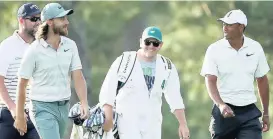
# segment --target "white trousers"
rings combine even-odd
[[[120,138],[121,139],[161,139],[161,122],[160,120],[156,121],[154,119],[152,120],[145,120],[145,118],[138,118],[127,116],[128,117],[123,116],[119,116],[118,121],[118,130]]]

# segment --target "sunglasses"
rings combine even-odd
[[[41,21],[41,18],[39,17],[32,17],[28,18],[24,18],[30,20],[32,22],[37,22],[38,20]]]
[[[145,45],[148,46],[152,43],[154,47],[158,47],[159,46],[161,42],[157,41],[145,40],[144,41]]]

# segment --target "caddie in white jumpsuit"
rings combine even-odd
[[[114,103],[116,99],[116,110],[119,115],[118,120],[118,130],[120,139],[161,139],[161,133],[162,115],[161,111],[162,101],[162,94],[164,90],[164,95],[170,107],[172,113],[175,115],[179,122],[179,129],[178,129],[180,138],[187,139],[189,138],[189,131],[185,117],[183,100],[180,93],[180,83],[177,71],[173,63],[170,73],[166,72],[166,67],[161,57],[158,53],[163,44],[162,39],[162,34],[159,28],[155,27],[147,27],[144,31],[140,40],[140,48],[136,53],[137,56],[135,64],[131,74],[125,85],[120,89],[118,94],[116,97],[116,93],[118,82],[117,70],[132,70],[130,69],[118,69],[121,61],[121,56],[116,59],[110,68],[101,88],[100,95],[100,103],[103,107],[106,117],[104,128],[105,131],[109,131],[113,126],[112,117]],[[163,83],[163,79],[167,79],[165,84]]]

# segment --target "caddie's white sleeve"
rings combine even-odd
[[[260,49],[258,53],[259,55],[258,65],[256,70],[255,73],[255,77],[257,78],[262,77],[267,74],[270,69],[266,59],[266,57],[263,50],[262,46],[260,46]]]
[[[26,51],[24,54],[23,58],[22,59],[20,67],[18,71],[18,77],[26,79],[30,79],[32,77],[35,67],[36,52],[35,48],[37,47],[33,46],[30,46]]]
[[[168,78],[167,83],[166,90],[164,95],[166,100],[170,107],[172,113],[177,109],[183,109],[185,108],[182,97],[180,91],[180,85],[179,76],[177,72],[176,68],[172,63],[172,70],[169,79]]]
[[[6,77],[7,71],[9,67],[9,64],[12,59],[13,55],[12,57],[12,51],[8,49],[11,47],[7,45],[8,44],[4,42],[0,44],[0,75]]]
[[[109,105],[114,106],[114,105],[116,94],[117,87],[118,83],[118,79],[117,72],[121,59],[121,57],[118,57],[112,64],[107,74],[101,87],[99,98],[100,105],[103,106],[104,104],[108,104]]]
[[[209,46],[206,52],[203,64],[201,71],[201,73],[200,74],[205,77],[208,74],[218,76],[218,69],[215,59],[214,60],[215,54],[213,52],[213,48],[215,48],[211,46],[213,45]]]
[[[70,66],[69,70],[70,72],[73,71],[80,69],[82,69],[82,66],[78,51],[78,48],[75,42],[73,41],[72,57]]]

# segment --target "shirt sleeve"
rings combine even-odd
[[[30,46],[26,51],[24,54],[23,58],[22,59],[20,67],[18,71],[18,77],[26,79],[30,79],[32,77],[35,67],[36,59],[36,55],[35,57],[37,50],[36,52],[35,46]]]
[[[202,70],[201,68],[201,73],[199,73],[203,76],[206,76],[208,74],[218,76],[218,69],[216,61],[214,57],[215,57],[213,51],[212,46],[209,46],[206,52],[205,57],[203,63]]]
[[[176,68],[172,63],[172,71],[171,71],[169,79],[167,80],[167,84],[165,93],[164,95],[166,100],[170,107],[171,111],[172,112],[173,112],[177,109],[183,109],[185,108],[182,97],[180,91],[180,85],[179,76],[177,72]]]
[[[260,46],[259,54],[259,58],[257,68],[255,72],[255,77],[257,78],[262,77],[267,74],[270,69],[268,64],[267,61],[265,54],[263,50],[262,46]]]
[[[78,48],[75,42],[73,41],[74,44],[72,45],[74,45],[72,51],[73,49],[72,60],[70,66],[70,71],[79,70],[77,69],[82,69],[82,66],[78,51]]]
[[[117,72],[119,65],[121,61],[121,57],[118,57],[112,64],[107,74],[101,87],[99,98],[100,104],[102,107],[105,103],[106,104],[113,106],[115,101],[116,93],[118,82],[118,77]]]
[[[2,43],[0,45],[0,76],[2,76],[6,77],[7,71],[9,67],[9,65],[12,59],[12,54],[10,53],[8,48],[11,47],[6,45],[8,44]]]

